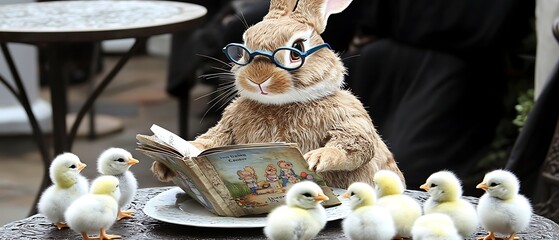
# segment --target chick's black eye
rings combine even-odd
[[[114,161],[122,162],[126,161],[122,158],[120,158]]]
[[[301,195],[304,195],[302,196],[308,197],[312,197],[312,194],[308,193],[305,193]]]
[[[490,184],[489,186],[491,187],[494,187],[500,184],[493,182],[491,183]]]
[[[439,185],[433,184],[431,184],[430,187],[431,188],[437,187]]]
[[[76,169],[76,165],[71,165],[70,168],[74,169],[75,167]]]
[[[350,192],[350,196],[354,196],[356,194],[354,192]]]

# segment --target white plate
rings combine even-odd
[[[223,217],[215,215],[207,210],[196,201],[192,199],[177,203],[177,194],[185,194],[181,188],[177,187],[161,193],[148,201],[143,208],[143,212],[147,215],[153,218],[164,222],[182,225],[202,227],[225,228],[253,228],[264,227],[266,222],[266,216],[240,217]],[[342,204],[334,207],[326,208],[327,216],[327,220],[330,221],[344,218],[351,210],[347,199],[340,198]],[[334,188],[334,194],[339,195],[343,193],[343,189]]]

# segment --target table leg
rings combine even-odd
[[[134,44],[125,55],[122,56],[117,63],[93,91],[80,109],[73,124],[68,137],[68,149],[72,148],[73,141],[75,138],[80,124],[83,118],[91,108],[94,102],[122,68],[139,47],[144,45],[147,39],[148,38],[136,38]]]
[[[95,76],[97,73],[99,65],[99,57],[101,49],[100,48],[101,43],[99,42],[98,42],[94,44],[92,51],[92,55],[90,67],[89,71],[91,76],[89,80],[88,86],[91,93],[95,88],[96,78]],[[92,105],[89,111],[88,117],[89,119],[89,130],[88,137],[91,141],[97,137],[96,133],[95,118],[96,112],[95,105]]]
[[[52,184],[50,179],[48,170],[50,165],[51,159],[46,140],[45,141],[44,135],[32,110],[27,93],[18,72],[8,47],[6,43],[0,43],[0,46],[9,68],[11,74],[16,86],[15,88],[5,79],[0,75],[0,80],[17,99],[24,109],[29,119],[33,134],[34,139],[38,146],[44,167],[43,168],[43,177],[39,192],[40,193],[45,189]],[[37,194],[31,209],[30,215],[36,214],[36,209],[35,207],[41,194]]]
[[[68,144],[68,139],[66,125],[66,117],[68,109],[67,102],[67,80],[64,76],[64,70],[62,65],[60,53],[62,48],[61,45],[55,44],[50,44],[46,49],[48,68],[48,79],[51,98],[53,133],[52,131],[54,150],[54,154],[57,155],[71,150]]]
[[[190,106],[190,89],[188,89],[184,94],[184,96],[179,97],[178,111],[179,113],[179,136],[183,138],[184,139],[188,139],[188,121]]]

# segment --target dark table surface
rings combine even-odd
[[[203,228],[172,224],[159,221],[150,217],[143,213],[142,209],[147,201],[162,192],[170,189],[170,187],[162,187],[158,188],[148,188],[140,189],[131,207],[136,211],[135,217],[131,219],[125,219],[115,223],[108,233],[121,235],[125,239],[265,239],[261,228]],[[7,224],[0,228],[0,239],[13,239],[15,236],[18,239],[81,239],[81,236],[70,229],[58,230],[41,215],[32,215],[34,216]],[[528,229],[518,234],[523,239],[559,239],[559,225],[548,219],[537,215],[534,215]],[[324,230],[318,235],[316,239],[336,239],[345,238],[341,228],[341,220],[336,220],[328,223]],[[426,192],[412,191],[407,191],[406,193],[423,203],[428,196]],[[476,237],[486,236],[486,231],[480,228],[475,236]],[[477,203],[477,198],[465,197],[473,203]]]

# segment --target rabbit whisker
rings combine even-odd
[[[227,63],[217,58],[206,55],[200,54],[195,54],[198,56],[207,58],[212,60],[217,61],[217,62],[229,67],[232,67],[233,66],[232,63]]]
[[[242,11],[238,12],[240,13],[240,17],[238,14],[237,17],[243,24],[245,28],[245,30],[249,28],[248,23],[246,20]]]
[[[208,102],[208,103],[217,102],[221,101],[223,99],[227,96],[231,94],[229,93],[235,92],[235,89],[231,88],[225,88],[222,93],[218,94],[216,97],[209,101]]]
[[[238,94],[231,94],[226,100],[225,98],[225,102],[224,100],[222,104],[218,109],[218,110],[221,109],[223,109],[225,105],[232,101],[237,95]]]
[[[227,85],[234,84],[234,81],[225,81],[223,82],[218,84],[218,86],[222,86]],[[233,79],[225,79],[228,80],[235,80]]]
[[[205,117],[213,107],[217,105],[218,102],[222,100],[231,96],[235,96],[236,91],[235,90],[233,87],[231,91],[231,89],[217,96],[217,97],[207,103],[215,102],[206,110],[200,121],[201,124]],[[224,104],[227,104],[227,102],[224,102]],[[217,99],[219,100],[216,100]]]
[[[218,92],[225,90],[227,90],[234,87],[234,85],[230,85],[232,86],[225,86],[219,87],[215,90],[203,95],[198,97],[199,98],[193,99],[196,101],[211,95]]]
[[[342,61],[353,58],[362,56],[358,54],[354,55],[345,57],[342,59],[341,58]]]
[[[231,69],[227,69],[213,66],[210,68],[217,70],[222,70],[222,71],[230,73],[231,71]]]
[[[233,74],[231,73],[207,73],[209,74],[205,74],[198,76],[201,78],[203,78],[215,76],[233,76]]]

